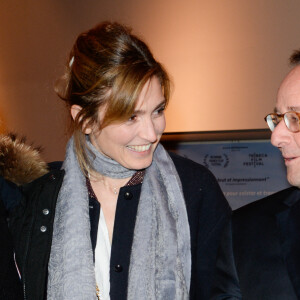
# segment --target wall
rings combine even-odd
[[[2,0],[0,4],[0,117],[1,121],[0,130],[11,130],[27,136],[28,140],[44,147],[44,157],[48,160],[63,159],[66,139],[67,115],[64,106],[53,92],[53,83],[62,74],[65,60],[77,34],[104,20],[115,20],[132,26],[137,34],[141,35],[151,47],[157,59],[162,61],[172,76],[174,88],[170,105],[167,111],[167,131],[197,131],[266,128],[263,117],[273,109],[277,89],[283,77],[289,69],[288,58],[292,50],[300,48],[299,30],[300,26],[300,2],[296,0],[255,0],[251,1],[229,0],[142,0],[87,0],[83,1],[59,0]]]

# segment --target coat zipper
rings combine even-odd
[[[25,268],[27,263],[27,259],[29,248],[32,232],[34,225],[36,217],[36,213],[37,209],[36,208],[37,196],[33,204],[34,209],[33,212],[33,216],[32,221],[31,221],[28,235],[26,239],[26,244],[24,258],[24,262],[22,270],[23,286],[24,300],[27,300],[26,291],[26,281]],[[41,187],[38,190],[38,194],[40,193]]]

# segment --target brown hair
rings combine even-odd
[[[290,59],[289,60],[291,65],[294,66],[299,64],[300,62],[300,50],[295,50],[290,57]]]
[[[56,90],[57,94],[66,102],[69,108],[73,105],[78,105],[82,108],[72,123],[76,154],[81,168],[85,174],[91,166],[86,152],[87,148],[85,136],[83,132],[84,127],[92,125],[98,122],[99,118],[98,114],[99,108],[105,105],[105,114],[99,125],[100,129],[114,122],[121,122],[130,118],[134,111],[138,97],[145,83],[153,76],[157,76],[161,84],[166,103],[168,103],[170,92],[170,81],[167,73],[161,64],[155,60],[147,45],[140,39],[131,33],[131,29],[122,25],[117,23],[103,22],[86,32],[79,35],[71,51],[67,65],[67,70],[64,76],[65,86],[64,91],[60,90],[61,83],[57,85]]]

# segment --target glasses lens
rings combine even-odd
[[[296,113],[292,112],[287,112],[284,116],[284,118],[286,125],[290,131],[294,132],[298,132],[300,129],[299,122],[299,118]]]
[[[267,114],[266,121],[271,131],[273,131],[277,125],[278,124],[278,120],[277,115],[273,114],[269,114],[268,116]]]

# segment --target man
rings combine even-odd
[[[272,132],[271,143],[281,151],[287,170],[287,178],[292,187],[279,192],[268,197],[245,206],[235,211],[233,215],[232,226],[226,231],[220,251],[217,267],[217,275],[212,299],[217,299],[282,300],[300,299],[300,188],[300,90],[300,51],[296,51],[291,57],[291,63],[295,66],[284,79],[278,92],[275,111],[265,118]]]

